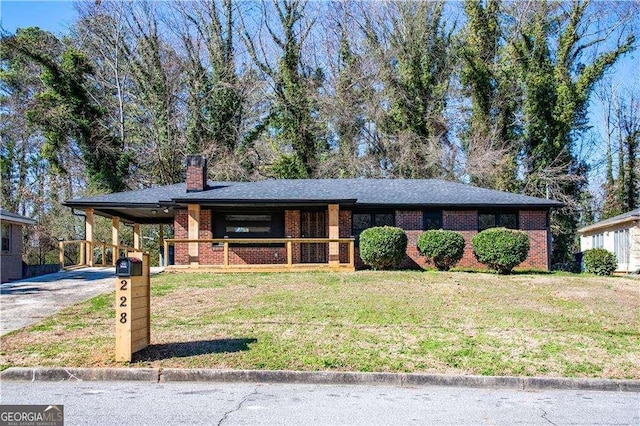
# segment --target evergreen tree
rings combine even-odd
[[[104,130],[100,123],[105,112],[93,102],[92,97],[86,85],[87,76],[93,72],[89,59],[84,55],[71,47],[66,47],[58,57],[53,57],[40,49],[40,45],[53,36],[37,28],[29,28],[16,31],[16,35],[2,38],[2,47],[30,59],[41,68],[41,76],[45,89],[36,95],[34,104],[26,113],[29,122],[41,129],[45,138],[45,143],[42,148],[42,156],[61,172],[65,172],[62,156],[77,146],[81,152],[89,181],[97,187],[113,191],[122,191],[125,187],[125,179],[128,173],[129,157],[124,151],[120,140]]]
[[[600,53],[589,64],[581,53],[590,42],[581,37],[588,2],[574,2],[566,16],[555,16],[547,2],[540,3],[529,23],[524,26],[521,38],[514,45],[524,89],[523,113],[524,127],[524,147],[526,182],[525,191],[531,195],[542,196],[550,195],[567,203],[567,207],[554,215],[552,229],[554,236],[554,247],[553,262],[561,262],[568,258],[575,241],[575,232],[579,216],[577,202],[586,186],[586,166],[575,158],[573,147],[574,140],[586,121],[586,108],[595,84],[618,59],[632,48],[635,38],[631,35],[613,50]],[[558,41],[552,53],[550,44],[554,39]],[[555,24],[559,21],[561,24],[554,38]]]
[[[475,185],[516,192],[520,189],[517,178],[517,157],[520,151],[519,128],[516,123],[516,115],[518,107],[518,86],[513,62],[505,41],[505,27],[499,22],[500,5],[498,0],[488,0],[484,6],[481,1],[467,0],[465,6],[467,21],[459,51],[461,60],[461,81],[463,90],[471,99],[471,116],[462,137],[467,159],[467,173]]]

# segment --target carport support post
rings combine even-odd
[[[136,250],[140,250],[141,246],[141,242],[140,225],[139,223],[134,223],[133,228],[133,248]]]
[[[329,239],[339,239],[339,204],[328,204],[329,222]],[[339,242],[329,242],[329,265],[338,265],[340,261],[339,250]]]
[[[164,247],[164,226],[163,224],[159,224],[159,236],[158,240],[159,244],[159,247]],[[166,261],[167,263],[166,257],[163,261],[163,255],[167,256],[166,255],[166,253],[162,252],[159,251],[159,266],[165,266],[167,265]]]
[[[94,266],[93,251],[93,236],[94,214],[94,208],[87,208],[85,211],[85,239],[87,242],[85,245],[86,254],[85,259],[87,265],[91,267]]]
[[[63,270],[65,266],[64,263],[64,243],[61,239],[59,242],[59,255],[60,269]]]
[[[188,240],[195,240],[199,239],[199,231],[200,209],[200,205],[194,204],[188,204]],[[198,247],[199,243],[195,242],[189,242],[188,245],[189,263],[192,265],[199,265],[198,252]]]
[[[112,216],[112,221],[112,263],[114,267],[116,265],[116,261],[119,257],[119,251],[120,253],[119,244],[119,228],[120,218],[116,216]]]

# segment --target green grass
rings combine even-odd
[[[162,274],[152,279],[152,346],[135,355],[132,366],[364,371],[387,371],[498,375],[536,375],[582,377],[640,378],[639,281],[626,278],[606,278],[567,274],[518,274],[508,277],[484,273],[413,271],[379,272],[365,271],[352,273],[232,274]],[[114,294],[100,296],[70,308],[34,326],[2,337],[0,367],[42,365],[75,366],[119,366],[114,360]]]

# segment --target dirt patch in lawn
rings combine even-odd
[[[528,375],[640,379],[640,301],[638,280],[564,275],[516,275],[508,277],[481,273],[402,272],[383,272],[209,275],[205,274],[161,274],[152,281],[152,346],[136,354],[132,366],[323,370],[385,371],[498,375]],[[10,366],[82,366],[91,367],[123,365],[114,361],[114,297],[112,293],[74,306],[36,325],[2,337],[0,361],[3,368]]]

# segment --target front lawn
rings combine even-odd
[[[483,273],[389,272],[362,271],[348,273],[232,274],[162,274],[152,279],[152,346],[135,355],[131,366],[315,370],[383,371],[496,375],[527,375],[640,379],[640,280],[628,278],[609,278],[546,274],[503,276]],[[114,361],[114,294],[108,294],[77,305],[38,324],[2,337],[0,359],[1,368],[13,366],[71,366],[98,367],[123,365]]]

